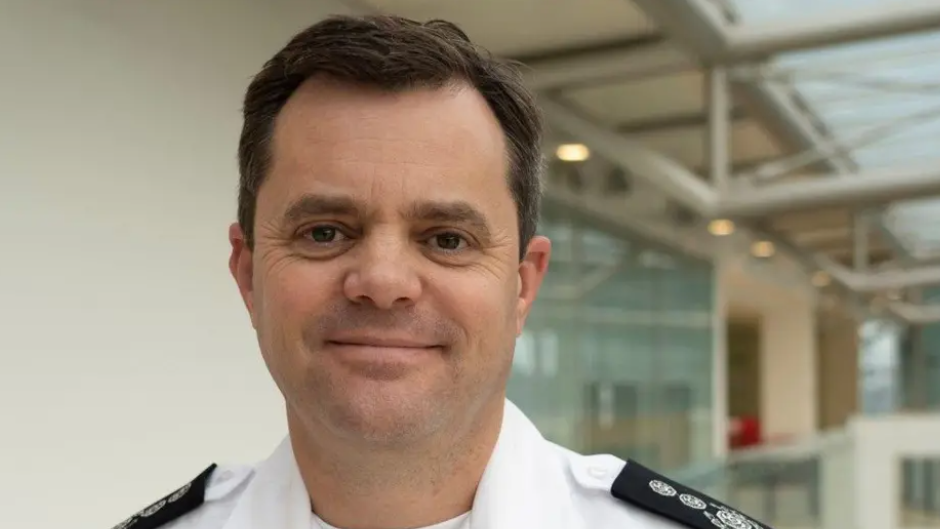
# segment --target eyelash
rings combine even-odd
[[[317,242],[310,236],[315,230],[322,229],[330,229],[334,231],[336,235],[344,237],[348,239],[352,238],[347,235],[348,230],[343,227],[332,224],[318,224],[301,230],[300,237],[316,245],[333,245],[340,241]]]
[[[427,241],[431,241],[438,237],[445,236],[456,236],[465,245],[456,249],[440,248],[435,248],[435,250],[447,255],[453,255],[470,249],[472,246],[470,239],[457,231],[442,231],[431,235]]]
[[[463,246],[455,249],[442,248],[438,247],[433,249],[437,252],[447,255],[454,255],[472,248],[473,245],[471,239],[458,231],[454,230],[444,230],[434,233],[425,239],[425,242],[429,247],[435,238],[445,236],[457,236],[463,244]],[[319,242],[314,240],[309,236],[314,231],[318,229],[333,229],[336,235],[351,239],[347,234],[347,229],[343,227],[332,224],[318,224],[301,230],[300,237],[315,245],[322,246],[332,246],[344,240],[337,241]]]

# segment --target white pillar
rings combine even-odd
[[[760,324],[759,359],[760,417],[764,434],[770,439],[800,437],[815,433],[818,424],[817,365],[816,293],[808,282],[762,271],[762,266],[745,256],[738,255],[723,261],[721,287],[730,314],[759,319]]]
[[[786,299],[778,299],[776,303],[770,304],[762,315],[761,334],[761,362],[762,394],[761,413],[764,433],[767,439],[799,438],[813,434],[817,428],[817,409],[816,318],[811,298],[794,297]]]
[[[819,330],[817,374],[819,396],[819,428],[823,430],[843,427],[851,417],[857,414],[861,407],[859,399],[860,392],[859,343],[859,325],[851,316],[833,311],[825,317],[826,325]]]
[[[723,266],[719,260],[715,265],[713,274],[714,282],[714,292],[712,322],[712,396],[712,418],[711,455],[715,458],[723,458],[727,456],[729,423],[728,412],[728,345],[727,341],[728,311],[728,296],[723,271]]]

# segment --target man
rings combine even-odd
[[[208,469],[191,482],[117,527],[193,529],[387,529],[420,528],[450,529],[761,528],[759,524],[706,497],[613,456],[580,456],[547,442],[505,395],[515,345],[546,272],[551,242],[535,234],[540,203],[542,122],[518,71],[481,51],[454,25],[439,21],[424,24],[392,17],[336,17],[304,30],[262,68],[247,90],[239,154],[241,178],[237,224],[230,227],[230,267],[257,333],[262,355],[285,400],[290,435],[271,457],[254,469]]]

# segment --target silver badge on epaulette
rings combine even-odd
[[[166,500],[162,500],[152,505],[141,511],[137,516],[145,517],[149,517],[160,511],[166,504]]]
[[[719,529],[759,529],[760,525],[741,514],[724,506],[712,504],[716,511],[715,513],[705,512],[705,516]]]
[[[121,522],[111,529],[127,529],[133,525],[137,520],[136,516],[135,516]]]
[[[676,496],[677,492],[673,487],[661,481],[657,480],[654,480],[649,483],[650,488],[655,492],[663,496],[669,497]]]
[[[681,494],[679,497],[680,501],[686,506],[698,510],[704,510],[707,508],[707,504],[701,499],[690,494]]]
[[[169,503],[173,503],[177,501],[183,497],[191,488],[192,484],[191,483],[184,486],[169,496],[168,501]]]

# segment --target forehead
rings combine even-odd
[[[497,120],[483,97],[475,90],[459,84],[438,89],[421,89],[392,93],[373,88],[349,85],[326,79],[312,79],[302,85],[284,107],[276,120],[272,145],[272,163],[267,180],[260,195],[269,195],[271,206],[284,206],[297,196],[312,193],[348,194],[376,206],[417,199],[470,201],[483,209],[497,209],[505,203],[514,208],[507,180],[508,164],[505,137]]]

